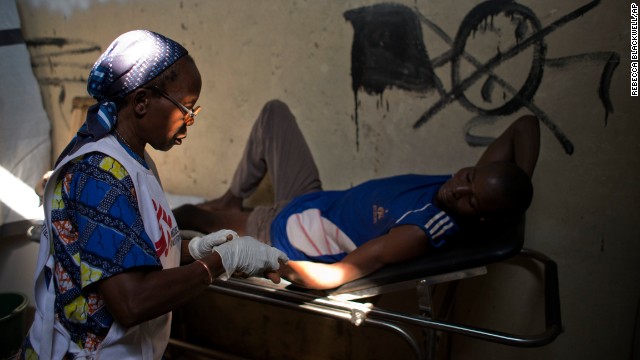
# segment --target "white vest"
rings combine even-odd
[[[125,167],[133,182],[145,230],[153,242],[164,270],[179,266],[181,251],[179,230],[159,181],[151,170],[147,169],[130,156],[115,138],[110,135],[98,141],[85,145],[74,154],[63,159],[56,168],[46,186],[44,198],[45,222],[40,241],[39,255],[36,270],[35,289],[36,311],[34,321],[30,331],[30,341],[41,359],[60,359],[69,351],[76,354],[76,358],[89,359],[160,359],[167,345],[170,333],[171,313],[129,328],[122,327],[118,322],[114,321],[107,335],[97,350],[91,353],[79,348],[75,343],[71,342],[67,331],[54,317],[55,286],[52,279],[47,291],[44,273],[45,266],[53,269],[55,258],[50,254],[51,206],[56,181],[61,168],[72,159],[90,152],[98,151],[113,157]]]

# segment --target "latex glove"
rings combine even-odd
[[[238,236],[235,231],[223,229],[201,237],[197,236],[191,239],[188,245],[189,252],[194,259],[200,259],[212,253],[213,248],[228,241],[238,238]]]
[[[281,251],[273,247],[260,242],[252,237],[247,236],[243,236],[215,247],[213,251],[218,252],[221,257],[223,266],[227,274],[220,275],[222,280],[226,280],[235,273],[241,273],[247,276],[263,276],[267,273],[277,271],[280,266],[279,260],[284,263],[288,261],[288,257]]]

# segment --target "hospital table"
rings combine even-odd
[[[301,289],[285,281],[280,284],[274,284],[265,279],[252,278],[246,279],[233,278],[228,281],[215,281],[207,291],[295,310],[350,322],[354,327],[371,326],[384,329],[404,340],[408,345],[417,359],[434,358],[436,349],[436,332],[456,334],[515,347],[540,347],[552,342],[562,331],[557,267],[554,261],[543,254],[523,247],[524,233],[524,220],[516,226],[497,232],[476,232],[464,235],[440,249],[434,250],[412,261],[386,267],[368,276],[327,291]],[[441,320],[433,316],[432,288],[436,285],[486,274],[488,265],[505,261],[519,255],[539,264],[544,271],[545,328],[534,334],[521,335]],[[366,298],[415,287],[418,295],[419,314],[401,312],[378,307],[366,302]],[[209,350],[173,337],[171,345],[205,353]],[[409,328],[422,328],[427,337],[426,346],[420,346],[421,341]]]

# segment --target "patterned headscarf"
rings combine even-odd
[[[87,89],[89,94],[99,102],[90,107],[85,121],[75,136],[63,151],[56,162],[56,164],[67,155],[72,154],[85,144],[98,140],[110,133],[117,123],[117,108],[113,100],[117,98],[123,98],[131,92],[152,80],[182,57],[188,53],[186,49],[176,42],[164,36],[154,32],[145,30],[135,30],[123,34],[116,38],[95,63],[89,75]]]

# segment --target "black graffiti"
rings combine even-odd
[[[356,132],[358,131],[358,90],[363,89],[369,94],[382,94],[386,88],[392,86],[411,91],[426,92],[435,88],[434,84],[436,77],[428,57],[423,41],[420,23],[413,10],[403,5],[391,4],[381,4],[350,10],[344,13],[345,19],[351,22],[354,29],[354,35],[351,55],[352,59],[351,73],[352,77],[352,89],[354,93]],[[356,138],[356,145],[358,146],[358,132]]]
[[[613,112],[613,106],[609,92],[610,86],[614,71],[620,62],[620,55],[615,52],[593,52],[582,54],[552,59],[547,59],[545,62],[545,66],[552,67],[564,68],[577,63],[590,62],[601,62],[605,63],[601,76],[598,91],[598,95],[605,109],[605,126],[607,123],[609,114]]]
[[[395,87],[406,90],[426,92],[435,89],[441,97],[414,123],[413,128],[419,128],[452,102],[457,101],[470,111],[481,115],[471,120],[467,131],[474,127],[474,123],[489,116],[507,116],[525,107],[537,116],[552,132],[569,155],[574,152],[574,145],[544,111],[535,105],[533,98],[542,80],[545,66],[565,67],[574,63],[589,61],[605,62],[598,90],[598,94],[605,110],[605,125],[614,108],[608,93],[613,72],[621,60],[616,52],[600,52],[588,53],[557,59],[546,59],[545,37],[562,26],[586,13],[599,4],[599,0],[593,1],[563,16],[546,27],[542,26],[535,13],[528,8],[512,0],[490,0],[481,3],[472,9],[464,18],[454,40],[436,24],[421,14],[419,10],[396,4],[379,4],[347,11],[344,16],[354,26],[354,40],[352,50],[352,85],[356,106],[354,118],[358,127],[358,103],[357,92],[363,88],[367,93],[381,94],[386,88]],[[478,34],[493,33],[514,38],[515,45],[502,49],[498,44],[493,56],[488,59],[479,60],[467,50],[468,42]],[[527,49],[531,49],[531,61],[526,79],[517,87],[512,85],[497,73],[497,68],[508,60],[513,59]],[[423,24],[432,30],[452,48],[448,51],[432,60],[427,55],[419,24]],[[438,77],[434,75],[433,69],[451,62],[451,90],[446,90]],[[506,17],[513,30],[504,29],[493,23],[499,17]],[[483,79],[478,95],[475,99],[467,96],[466,92]],[[463,74],[461,70],[463,61],[472,65],[473,71],[469,74]],[[400,46],[389,44],[404,35],[408,38]],[[467,142],[473,146],[479,145],[471,134],[467,132]],[[411,79],[420,85],[404,79],[412,74],[424,75]],[[498,100],[494,95],[502,90],[502,96]],[[396,66],[390,72],[387,66]],[[358,140],[356,128],[356,145]]]

